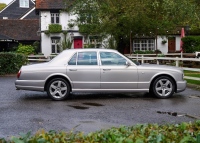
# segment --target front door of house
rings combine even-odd
[[[74,39],[74,49],[84,48],[83,47],[83,43],[82,39]]]
[[[176,43],[175,37],[169,37],[168,40],[168,53],[174,53],[176,50],[175,42]]]

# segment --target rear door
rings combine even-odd
[[[97,52],[90,51],[92,52],[79,52],[74,55],[71,59],[68,64],[67,70],[67,74],[72,81],[73,85],[73,89],[100,89],[100,70],[97,59]]]

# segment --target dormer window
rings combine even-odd
[[[20,0],[20,3],[19,4],[21,8],[29,8],[29,0]]]

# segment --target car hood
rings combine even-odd
[[[179,67],[174,66],[164,65],[150,64],[142,64],[137,67],[139,68],[146,68],[151,69],[166,70],[181,71],[183,71],[183,69]]]

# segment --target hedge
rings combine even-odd
[[[1,53],[0,54],[0,75],[11,74],[16,74],[18,72],[22,65],[27,64],[28,61],[27,56],[26,56],[23,54],[17,53],[5,52],[5,53],[3,52]]]
[[[199,121],[191,122],[187,123],[185,122],[178,124],[159,125],[157,124],[140,124],[133,126],[130,127],[124,126],[118,128],[114,127],[110,129],[90,133],[85,135],[85,134],[81,132],[77,133],[69,132],[60,132],[52,131],[46,132],[43,130],[38,131],[35,135],[31,136],[31,133],[24,134],[18,137],[12,137],[9,139],[0,139],[0,142],[5,143],[200,143],[200,119]]]
[[[183,38],[182,37],[183,44],[184,42],[183,47],[184,53],[193,53],[197,51],[200,51],[200,36],[187,36]]]

